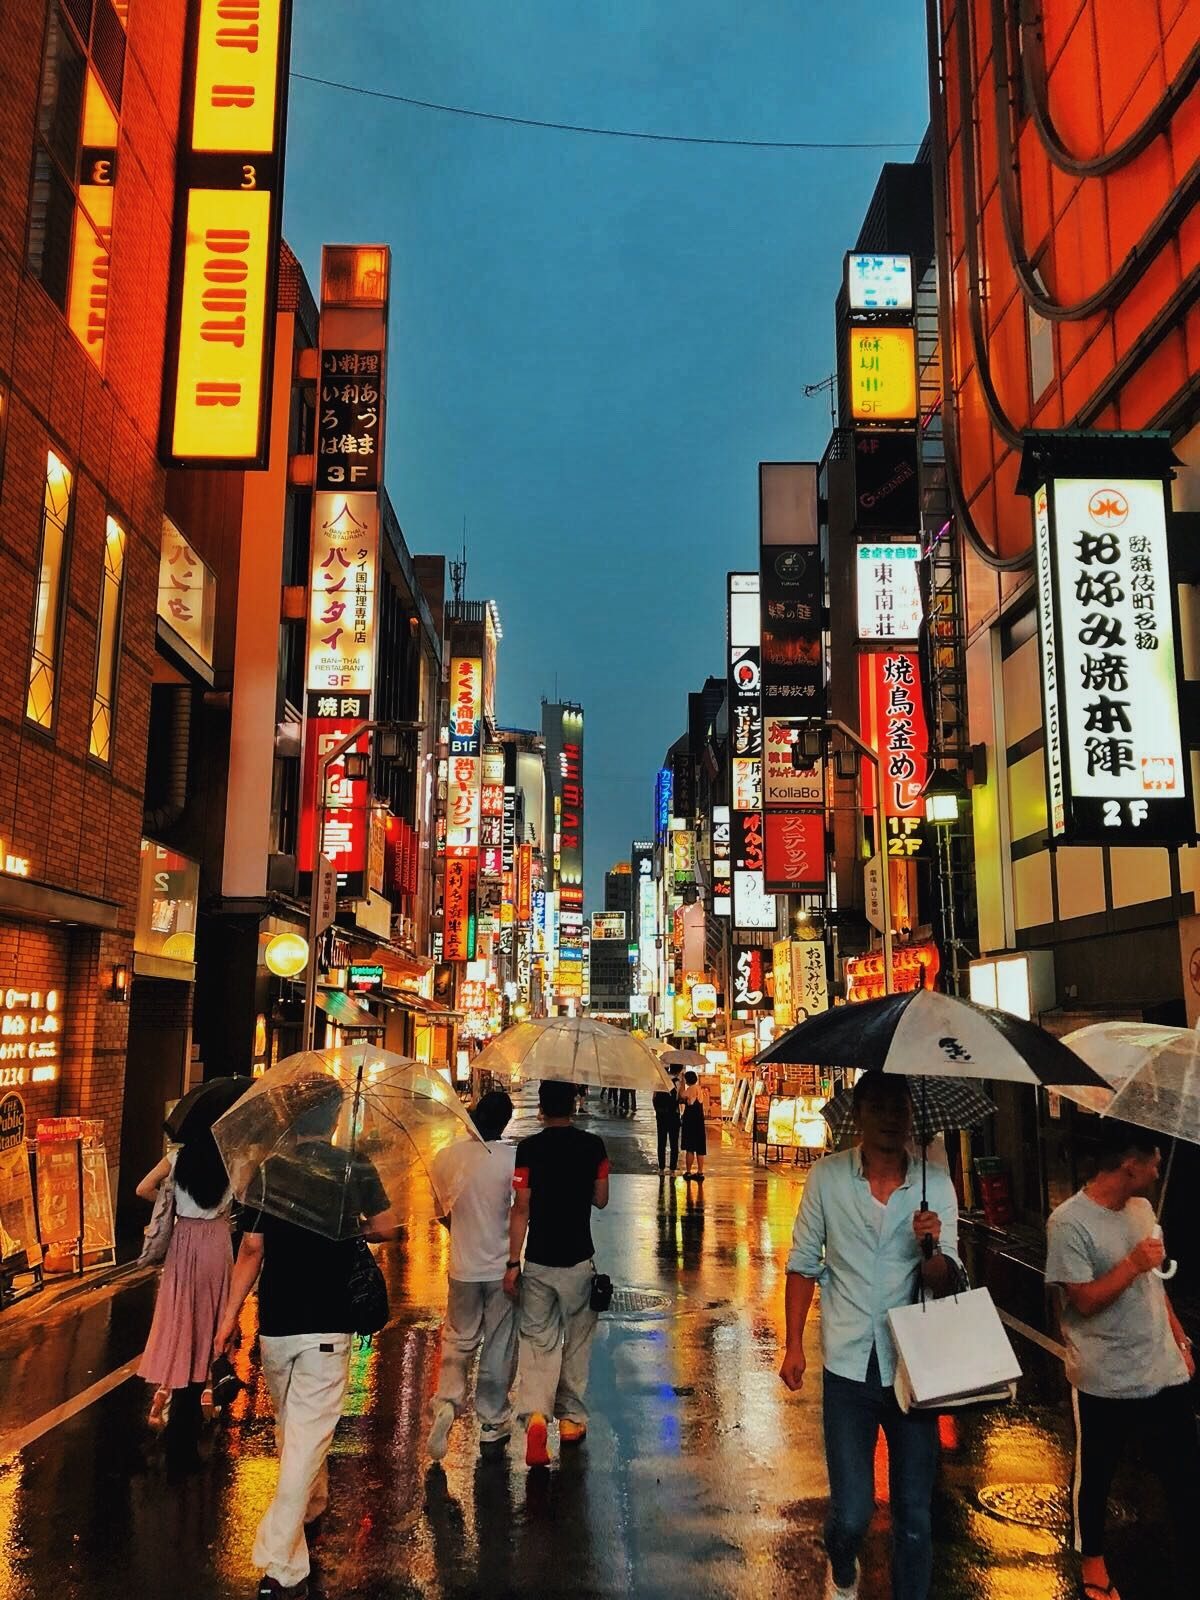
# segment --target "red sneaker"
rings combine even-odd
[[[564,1445],[581,1443],[586,1437],[587,1428],[585,1423],[564,1418],[560,1420],[559,1429],[560,1443]]]
[[[550,1465],[550,1457],[548,1447],[548,1432],[546,1418],[538,1413],[530,1418],[526,1433],[526,1467],[544,1467]]]

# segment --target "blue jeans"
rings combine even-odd
[[[825,1543],[836,1584],[849,1588],[854,1582],[856,1561],[874,1512],[874,1455],[881,1426],[888,1444],[890,1499],[893,1533],[892,1600],[928,1600],[932,1571],[931,1501],[940,1454],[936,1414],[902,1414],[892,1389],[881,1384],[877,1355],[873,1350],[864,1382],[849,1380],[826,1370],[824,1377],[823,1421],[826,1457],[830,1486],[830,1509],[825,1530]]]

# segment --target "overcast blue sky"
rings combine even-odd
[[[841,253],[852,244],[883,160],[910,158],[927,122],[922,7],[913,0],[400,0],[297,4],[292,69],[432,101],[545,120],[730,138],[913,141],[909,150],[832,152],[745,150],[638,142],[503,125],[292,83],[284,229],[316,285],[322,241],[384,240],[393,248],[387,480],[411,550],[454,553],[468,519],[468,597],[496,599],[503,623],[498,713],[507,725],[539,726],[539,697],[558,694],[584,703],[589,903],[599,905],[603,874],[650,825],[653,778],[665,750],[684,728],[687,693],[722,668],[724,573],[756,562],[758,460],[816,458],[829,438],[827,397],[805,400],[801,388],[830,372]]]

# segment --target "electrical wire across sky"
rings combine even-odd
[[[673,144],[775,150],[858,151],[917,150],[920,140],[889,141],[772,140],[676,134],[585,125],[518,116],[435,102],[326,78],[293,70],[290,75],[293,80],[343,92],[426,110],[497,123],[582,135]]]

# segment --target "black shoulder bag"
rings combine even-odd
[[[382,1330],[389,1320],[390,1309],[386,1283],[382,1272],[365,1239],[361,1237],[355,1241],[355,1260],[349,1276],[347,1288],[353,1332],[367,1338]]]

